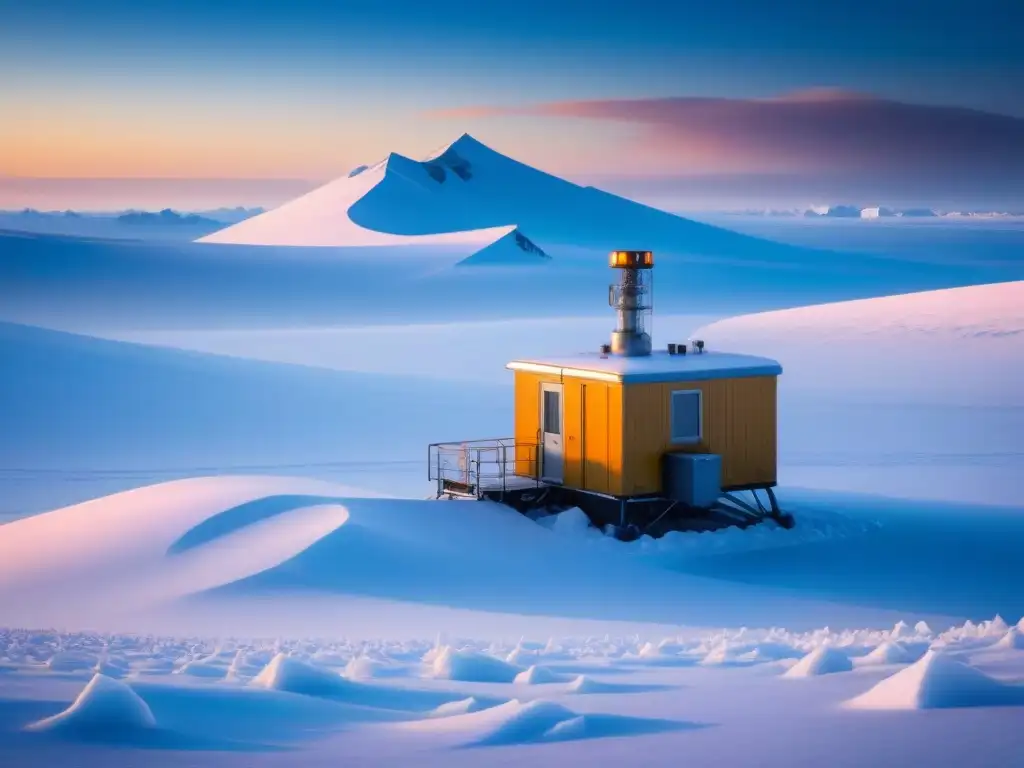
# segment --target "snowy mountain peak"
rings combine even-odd
[[[764,253],[777,253],[793,249],[700,223],[555,176],[494,150],[465,133],[422,161],[393,152],[374,165],[356,168],[348,174],[278,208],[202,238],[202,242],[234,244],[351,247],[370,245],[451,245],[455,242],[498,246],[495,251],[504,250],[509,243],[495,244],[515,226],[549,250],[562,245],[605,252],[626,242],[644,242],[646,248],[671,253],[699,252],[704,257],[720,255],[730,258],[753,247]],[[523,254],[542,255],[520,240],[509,253],[517,258],[502,263],[521,263]],[[425,239],[442,236],[444,242]]]
[[[432,152],[423,158],[424,162],[432,161],[449,152],[466,154],[483,152],[495,155],[501,155],[499,153],[478,140],[468,133],[464,133],[453,141]]]

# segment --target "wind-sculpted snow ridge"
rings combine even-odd
[[[370,599],[385,601],[392,615],[408,615],[401,606],[417,604],[421,626],[437,626],[425,607],[452,608],[505,615],[510,627],[515,615],[532,614],[581,620],[728,626],[740,619],[808,621],[818,603],[755,587],[668,571],[661,560],[602,536],[562,536],[505,506],[483,502],[473,505],[417,499],[388,498],[320,480],[266,476],[223,476],[181,480],[139,488],[0,526],[0,611],[26,625],[58,621],[165,624],[171,616],[184,617],[195,631],[256,633],[275,623],[268,615],[283,611],[308,632],[328,633],[347,623],[341,603]],[[225,676],[230,659],[210,660],[192,656],[181,674],[214,678]],[[852,622],[880,615],[876,610],[823,604]],[[508,671],[510,679],[536,661],[525,658]],[[379,612],[358,610],[357,615],[380,623]],[[481,627],[489,621],[475,613],[466,619]],[[260,601],[263,611],[249,611],[252,601]],[[633,585],[644,584],[640,601]]]
[[[506,703],[481,710],[407,724],[399,727],[423,733],[453,737],[456,745],[468,747],[491,747],[600,738],[634,736],[700,727],[692,723],[667,720],[596,714],[579,714],[557,702],[540,699],[525,702],[514,699]]]

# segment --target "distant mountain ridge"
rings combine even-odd
[[[273,210],[201,238],[199,242],[229,244],[344,247],[478,242],[483,249],[515,230],[537,249],[520,249],[526,257],[540,252],[557,258],[557,249],[570,247],[605,251],[616,248],[652,249],[671,254],[731,257],[756,250],[761,254],[788,255],[791,247],[688,219],[592,187],[579,185],[514,160],[466,134],[420,161],[393,152],[374,164],[360,165],[342,177]]]
[[[153,223],[194,223],[202,221],[208,221],[218,224],[231,224],[265,212],[264,207],[246,208],[239,206],[232,208],[225,207],[209,210],[183,211],[167,208],[156,212],[134,209],[119,211],[100,212],[68,210],[46,211],[30,208],[7,211],[0,210],[0,216],[18,217],[31,219],[54,218],[76,218],[115,219],[132,223],[146,222]]]
[[[780,217],[829,218],[861,218],[865,219],[884,218],[944,218],[995,219],[1015,217],[1024,217],[1024,210],[946,210],[924,207],[911,207],[901,208],[877,205],[867,206],[842,204],[827,206],[813,206],[808,208],[764,209],[754,209],[730,210],[720,212],[729,215]]]
[[[182,214],[169,209],[164,209],[157,213],[141,211],[133,211],[116,216],[118,222],[131,225],[182,226],[216,226],[222,223],[213,219],[204,217],[197,214]]]
[[[61,211],[42,211],[30,208],[14,211],[0,211],[0,229],[33,233],[80,237],[96,237],[118,239],[192,240],[261,213],[265,209],[236,207],[185,212],[167,208],[157,212],[133,209],[104,212],[65,210]]]

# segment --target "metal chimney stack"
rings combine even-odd
[[[649,251],[612,251],[609,260],[610,267],[619,270],[619,283],[609,286],[609,305],[616,309],[618,317],[618,325],[611,335],[611,353],[628,357],[651,355],[652,341],[648,331],[653,308],[653,253]]]

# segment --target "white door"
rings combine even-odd
[[[541,478],[546,481],[556,483],[563,482],[564,465],[563,444],[563,415],[562,400],[563,388],[561,384],[542,383],[541,388],[541,411],[542,457]]]

